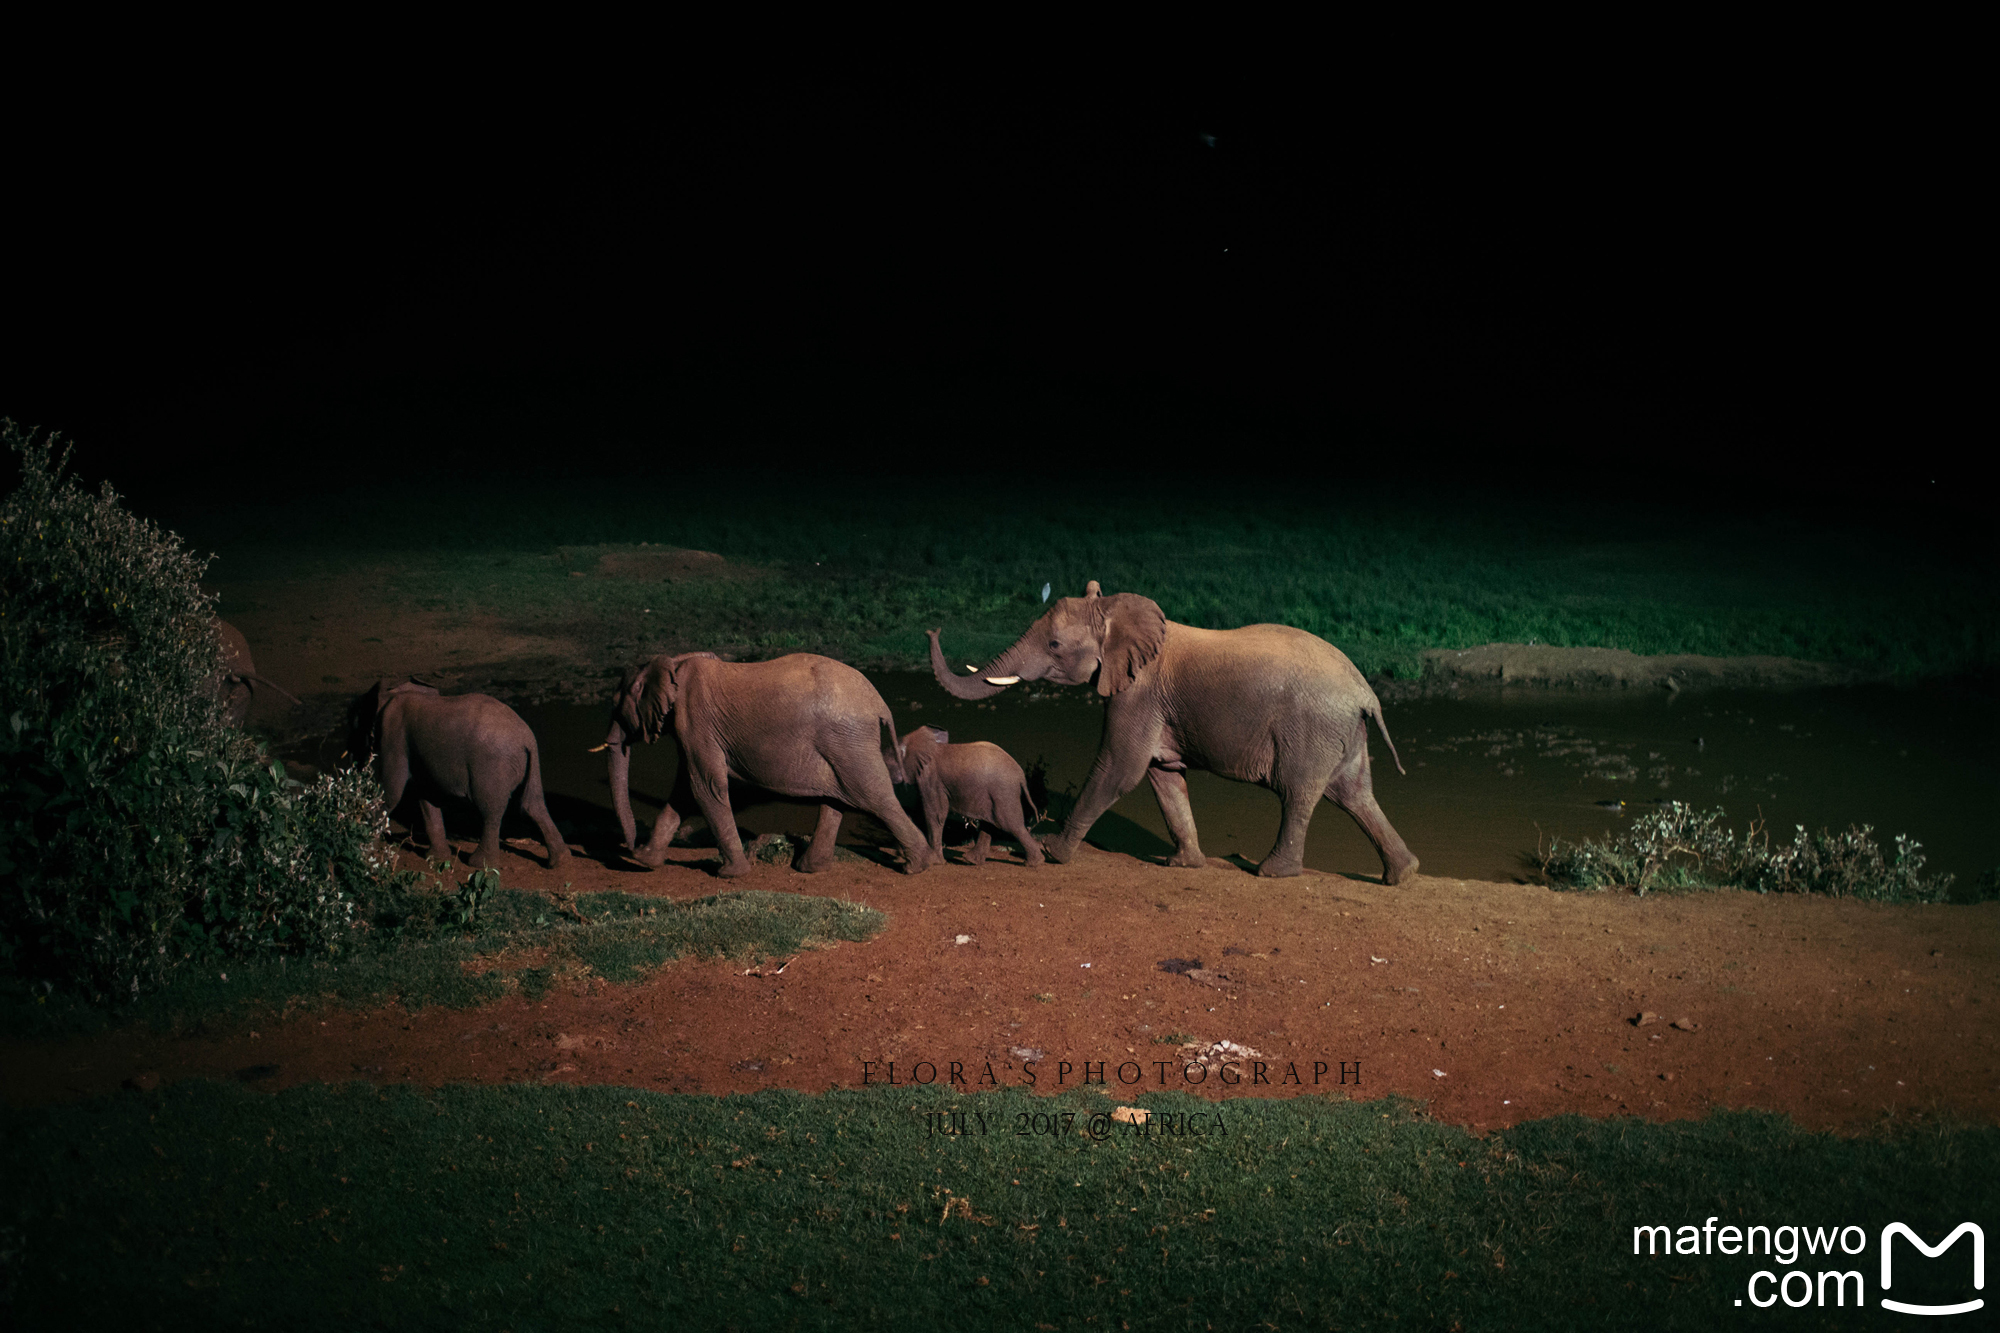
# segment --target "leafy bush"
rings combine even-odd
[[[1554,840],[1536,855],[1543,880],[1553,888],[1577,890],[1630,887],[1642,895],[1650,889],[1739,887],[1760,892],[1803,892],[1889,901],[1935,902],[1947,899],[1953,876],[1924,877],[1921,844],[1903,835],[1895,836],[1893,857],[1886,859],[1869,825],[1851,826],[1843,832],[1808,832],[1798,825],[1792,842],[1773,847],[1759,820],[1739,838],[1724,823],[1724,810],[1699,811],[1677,801],[1636,818],[1625,831],[1601,840]]]
[[[367,775],[334,774],[301,788],[229,725],[217,689],[220,660],[211,598],[198,587],[204,566],[175,536],[124,510],[109,485],[92,497],[63,473],[68,454],[4,421],[0,429],[21,463],[21,483],[0,505],[0,878],[0,969],[17,978],[77,985],[94,999],[127,998],[162,982],[189,956],[333,949],[352,918],[354,896],[384,873],[379,792]]]

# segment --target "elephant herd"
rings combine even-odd
[[[1095,821],[1143,779],[1150,782],[1176,846],[1171,866],[1203,866],[1184,773],[1195,768],[1271,788],[1282,801],[1281,832],[1257,873],[1281,877],[1300,873],[1309,821],[1322,797],[1350,814],[1375,846],[1387,885],[1403,881],[1419,864],[1374,799],[1366,722],[1371,718],[1395,758],[1376,694],[1344,653],[1309,633],[1279,624],[1215,631],[1169,622],[1153,600],[1131,593],[1105,596],[1093,580],[1082,597],[1061,598],[988,667],[963,677],[948,668],[935,629],[928,636],[937,683],[957,699],[983,700],[1020,681],[1093,686],[1106,703],[1100,748],[1062,831],[1039,845],[1029,831],[1031,805],[1020,764],[990,742],[951,743],[947,733],[927,727],[899,736],[883,697],[858,670],[828,658],[801,653],[762,662],[729,662],[705,652],[657,657],[625,673],[613,699],[609,731],[601,746],[625,847],[640,864],[658,867],[690,804],[706,815],[722,853],[721,876],[741,875],[750,869],[728,800],[731,779],[821,804],[817,826],[798,868],[811,872],[830,863],[844,810],[866,810],[890,830],[912,875],[941,857],[947,811],[980,824],[974,864],[984,860],[994,828],[1019,841],[1028,864],[1069,861]],[[545,807],[536,737],[512,709],[485,695],[443,696],[430,686],[410,682],[375,686],[349,709],[349,753],[364,760],[372,753],[391,808],[409,791],[419,799],[430,844],[444,847],[440,799],[469,799],[482,813],[483,831],[474,866],[497,860],[500,820],[513,801],[540,828],[553,866],[569,855]],[[683,759],[674,794],[642,844],[629,798],[630,749],[672,729]],[[916,786],[926,827],[921,833],[896,796],[901,782]]]

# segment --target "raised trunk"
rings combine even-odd
[[[1023,677],[1017,666],[1025,654],[1024,646],[1030,636],[1041,632],[1038,620],[1018,641],[984,670],[972,676],[959,676],[950,669],[942,653],[938,631],[929,631],[933,673],[939,684],[956,698],[972,701],[983,701],[1000,692],[1006,685],[990,683],[990,678]]]
[[[624,837],[624,844],[627,850],[637,851],[636,826],[629,795],[630,741],[622,723],[614,719],[605,743],[607,750],[609,783],[615,811]]]

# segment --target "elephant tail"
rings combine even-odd
[[[238,673],[240,679],[250,685],[253,691],[260,686],[267,687],[290,701],[293,705],[298,705],[302,702],[291,693],[267,678],[253,672]]]
[[[1027,778],[1024,776],[1020,785],[1019,797],[1029,817],[1027,823],[1031,829],[1042,819],[1042,812],[1037,807]]]
[[[1389,748],[1400,774],[1407,775],[1393,742],[1387,730],[1380,702],[1371,695],[1370,702],[1372,706],[1362,711],[1372,717],[1378,730]]]
[[[902,786],[910,781],[905,763],[905,747],[896,728],[892,715],[885,704],[878,717],[878,733],[886,732],[886,742],[882,748],[892,782]]]

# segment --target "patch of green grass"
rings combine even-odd
[[[1425,1120],[1410,1103],[1139,1097],[1159,1118],[1146,1131],[1100,1119],[1113,1103],[1093,1090],[1039,1098],[1011,1088],[969,1098],[933,1087],[708,1099],[606,1087],[300,1087],[272,1096],[234,1085],[190,1083],[78,1105],[0,1112],[0,1197],[8,1258],[0,1275],[23,1327],[94,1327],[143,1309],[152,1327],[689,1327],[1121,1327],[1711,1328],[1775,1255],[1633,1254],[1635,1226],[1862,1227],[1863,1253],[1793,1256],[1802,1270],[1860,1270],[1872,1305],[1880,1228],[1901,1220],[1932,1240],[2000,1202],[2000,1129],[1914,1129],[1857,1140],[1807,1133],[1778,1117],[1732,1112],[1675,1124],[1557,1118],[1482,1137]],[[1921,1301],[1966,1285],[1963,1262],[1898,1266],[1896,1296]],[[1202,1133],[1160,1132],[1166,1115],[1182,1115]]]
[[[122,1009],[101,1010],[65,994],[16,989],[0,995],[0,1025],[19,1034],[45,1036],[139,1022],[161,1031],[180,1031],[197,1023],[327,1003],[360,1006],[395,1001],[413,1009],[432,1004],[466,1007],[484,1003],[517,989],[533,996],[555,984],[581,984],[592,978],[626,985],[682,955],[763,959],[787,956],[837,940],[862,941],[882,931],[887,919],[878,910],[846,901],[796,894],[743,890],[683,902],[619,893],[585,894],[562,900],[497,888],[481,892],[463,884],[455,892],[410,885],[391,905],[400,915],[384,915],[337,958],[278,958],[185,968],[169,986]],[[477,903],[466,926],[467,900]]]
[[[1759,892],[1798,892],[1896,902],[1949,901],[1954,878],[1951,874],[1924,876],[1921,843],[1900,834],[1893,839],[1893,854],[1885,856],[1870,826],[1852,826],[1840,833],[1796,831],[1792,842],[1773,845],[1758,820],[1740,838],[1723,824],[1724,810],[1701,811],[1678,801],[1635,817],[1625,829],[1600,839],[1554,839],[1535,856],[1536,867],[1549,887],[1570,890],[1629,888],[1642,895],[1650,889],[1742,888]]]
[[[922,667],[927,629],[941,626],[953,661],[983,662],[1012,642],[1041,610],[1040,588],[1078,596],[1088,580],[1153,597],[1173,620],[1211,628],[1281,621],[1336,643],[1368,673],[1417,674],[1422,651],[1504,641],[1622,648],[1641,653],[1770,654],[1829,662],[1879,674],[1911,676],[1963,672],[2000,660],[2000,616],[1978,569],[1892,531],[1600,501],[1581,514],[1519,512],[1484,495],[1302,486],[1277,494],[1206,484],[1197,496],[1136,483],[1110,495],[963,478],[898,482],[896,512],[885,514],[877,482],[775,478],[760,482],[755,504],[606,505],[600,480],[550,477],[525,508],[514,483],[455,488],[455,522],[440,530],[419,499],[392,488],[302,499],[297,513],[268,505],[241,516],[211,508],[186,519],[224,555],[215,577],[319,578],[364,565],[380,569],[384,603],[503,615],[528,630],[607,625],[631,654],[697,646],[765,657],[805,649],[868,665]],[[659,581],[569,576],[597,552],[643,543],[714,551],[762,577]]]

